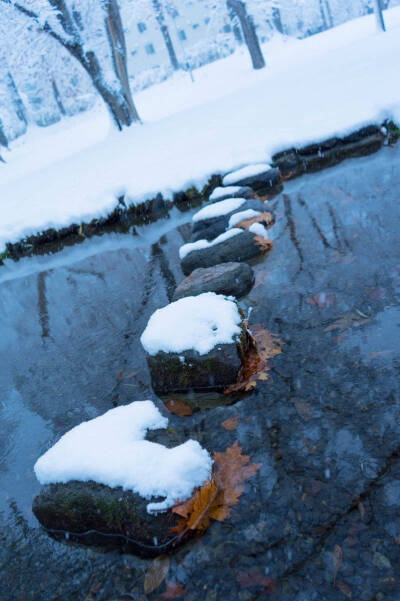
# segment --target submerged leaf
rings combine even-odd
[[[194,412],[193,408],[189,404],[184,401],[171,399],[164,403],[166,409],[171,413],[180,416],[191,416]]]
[[[146,572],[144,582],[144,590],[147,596],[159,587],[165,578],[169,570],[170,564],[169,558],[162,557],[158,557],[152,562]]]

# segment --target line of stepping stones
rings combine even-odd
[[[222,180],[227,186],[216,188],[210,196],[211,202],[193,216],[191,241],[180,248],[182,270],[187,277],[175,290],[172,305],[157,311],[142,337],[142,343],[146,352],[154,391],[161,395],[174,392],[222,390],[235,383],[248,350],[249,340],[243,312],[235,301],[239,324],[238,334],[229,341],[216,344],[207,352],[199,353],[195,345],[174,351],[160,340],[158,346],[147,346],[148,338],[155,340],[165,321],[179,318],[180,313],[186,317],[175,325],[178,330],[189,328],[194,331],[202,327],[204,320],[202,302],[207,303],[211,300],[207,293],[223,295],[228,309],[233,297],[239,298],[249,292],[254,283],[254,270],[245,262],[262,255],[269,249],[267,228],[273,224],[272,214],[268,212],[266,203],[256,196],[256,192],[263,194],[277,190],[280,185],[280,172],[268,165],[254,165],[229,174]],[[209,318],[208,327],[214,328],[217,335],[221,324]],[[186,299],[202,295],[201,301],[196,304]],[[187,311],[193,311],[189,323],[186,316]]]
[[[153,314],[141,338],[145,350],[155,392],[162,393],[175,391],[224,389],[235,382],[247,350],[248,336],[244,314],[235,299],[248,293],[254,282],[253,270],[245,261],[264,252],[256,240],[265,238],[272,220],[250,224],[248,230],[238,226],[249,219],[265,215],[267,205],[254,194],[268,192],[280,185],[279,172],[266,166],[258,167],[241,174],[234,173],[223,179],[226,186],[214,190],[210,197],[211,202],[193,217],[192,242],[181,248],[182,269],[188,276],[176,289],[173,302]],[[153,405],[145,410],[155,413],[156,422],[148,422],[138,440],[144,440],[146,429],[156,430],[149,440],[157,441],[157,428],[165,428],[166,420],[149,400],[111,410],[99,418],[81,424],[69,432],[36,462],[35,471],[43,486],[33,503],[33,512],[49,534],[58,540],[69,540],[87,545],[116,548],[146,557],[157,556],[176,546],[180,541],[170,533],[178,517],[170,512],[149,513],[150,506],[145,498],[115,478],[122,471],[121,481],[127,475],[119,464],[120,429],[114,425],[114,432],[104,427],[104,419],[116,420],[117,412],[126,411],[128,430],[131,424],[127,413],[142,409],[134,406],[142,404]],[[190,477],[194,487],[200,485],[185,470],[194,470],[198,478],[208,467],[209,455],[195,440],[182,444],[182,434],[177,432],[171,449],[165,447],[165,452],[177,451],[188,444],[193,454],[189,461],[185,454],[176,469],[184,480]],[[93,475],[85,478],[75,475],[87,469],[89,474],[103,473],[104,469],[111,470],[113,485]],[[49,477],[49,472],[61,457],[61,476]],[[96,444],[104,461],[96,454],[92,465],[90,444]],[[63,458],[68,447],[77,459]],[[127,447],[122,460],[129,463],[131,453]],[[166,430],[159,430],[160,442],[165,444]],[[163,502],[162,486],[155,501]],[[149,466],[143,466],[151,481],[152,471]],[[96,427],[102,433],[100,448]],[[181,347],[175,351],[170,348],[174,343]],[[114,454],[118,469],[113,469]],[[166,350],[162,350],[162,341],[167,343]],[[141,460],[133,456],[133,463]],[[72,477],[64,477],[68,470]],[[82,453],[76,448],[82,444]]]

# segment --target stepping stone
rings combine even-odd
[[[150,319],[140,341],[146,352],[154,391],[159,394],[175,392],[223,390],[237,381],[237,377],[248,349],[249,339],[243,314],[235,301],[211,292],[183,298],[155,312]]]
[[[266,211],[265,205],[262,200],[255,199],[233,198],[230,198],[205,206],[193,216],[192,240],[195,241],[202,239],[211,240],[224,232],[228,229],[230,219],[234,213],[252,210],[261,213]]]
[[[256,235],[250,231],[234,228],[225,232],[210,242],[205,239],[183,245],[180,249],[181,266],[184,274],[188,275],[197,268],[202,267],[209,267],[227,262],[243,262],[264,254],[268,249],[267,245],[260,245]]]
[[[199,268],[193,271],[177,288],[174,294],[173,300],[175,301],[184,297],[198,295],[205,292],[212,292],[229,296],[234,296],[238,298],[247,294],[254,284],[254,273],[251,267],[245,263],[229,262],[207,268]]]
[[[277,168],[265,163],[249,165],[225,175],[223,179],[223,185],[249,186],[262,195],[272,191],[276,191],[281,188],[281,178],[279,170]]]
[[[252,188],[248,186],[228,186],[224,187],[218,187],[213,190],[209,197],[210,202],[214,202],[224,200],[228,198],[248,198],[246,199],[254,198],[255,194]]]
[[[35,472],[43,488],[33,503],[33,511],[40,523],[56,537],[65,538],[66,534],[72,540],[88,544],[117,547],[145,556],[159,555],[174,544],[169,530],[176,520],[174,515],[168,511],[178,499],[188,499],[196,487],[201,485],[210,475],[212,462],[208,453],[197,441],[189,440],[172,448],[144,439],[147,431],[167,428],[168,422],[150,400],[115,408],[99,417],[80,424],[68,432],[38,460],[35,466]]]

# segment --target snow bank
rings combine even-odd
[[[260,215],[261,215],[261,212],[253,209],[250,209],[242,211],[236,213],[230,217],[228,227],[232,228],[242,221],[244,220],[251,219]]]
[[[172,506],[176,500],[189,498],[194,488],[200,485],[210,476],[212,461],[207,451],[201,447],[197,441],[190,440],[170,450],[162,445],[145,440],[146,431],[167,427],[168,421],[151,401],[142,401],[115,408],[101,416],[80,424],[68,432],[35,463],[34,470],[39,481],[42,485],[60,482],[65,483],[72,480],[97,482],[112,487],[121,487],[139,494],[146,499],[159,496],[166,498],[161,503],[149,503],[147,507],[149,512],[162,511]]]
[[[193,222],[204,221],[202,220],[218,217],[229,213],[241,207],[247,200],[243,198],[229,198],[206,206],[196,213],[194,215],[192,219]]]
[[[373,14],[303,40],[291,41],[276,48],[265,47],[268,64],[264,70],[251,70],[247,53],[241,52],[205,67],[193,85],[187,76],[147,89],[145,103],[139,93],[136,98],[145,122],[121,132],[104,133],[102,141],[97,141],[93,124],[82,137],[80,119],[73,140],[82,140],[81,149],[66,157],[61,150],[62,137],[57,137],[51,147],[51,162],[36,158],[41,146],[33,152],[27,135],[25,150],[14,157],[13,152],[1,151],[8,164],[0,163],[0,252],[6,243],[51,227],[59,228],[106,215],[116,206],[118,195],[125,194],[129,202],[138,203],[161,193],[170,199],[173,192],[205,184],[212,173],[226,173],[246,164],[270,162],[275,152],[347,134],[367,124],[381,123],[388,117],[400,122],[400,79],[398,75],[400,50],[400,7],[384,11],[388,30],[385,34],[377,33]],[[158,100],[163,97],[164,84],[170,91],[169,110]],[[173,105],[182,110],[172,115]],[[90,147],[83,148],[87,143],[86,137],[91,139]],[[72,140],[71,120],[69,130]]]
[[[229,186],[225,187],[219,187],[215,188],[209,197],[209,200],[214,202],[219,200],[222,197],[226,197],[227,194],[232,196],[238,193],[242,188],[241,186]]]
[[[221,234],[216,238],[214,240],[210,241],[203,239],[197,241],[192,243],[188,243],[180,247],[179,252],[180,259],[183,260],[190,252],[210,247],[221,243],[242,232],[242,230],[238,228],[233,228]]]
[[[259,223],[254,223],[249,227],[249,231],[255,234],[255,235],[263,237],[265,239],[269,239],[268,231],[267,230],[263,224]]]
[[[254,176],[267,171],[272,168],[270,164],[264,163],[257,164],[251,164],[234,171],[226,175],[223,179],[223,185],[230,185],[235,183],[246,178]]]
[[[240,324],[242,320],[236,303],[228,297],[209,292],[195,296],[183,298],[156,311],[151,317],[141,337],[141,343],[147,353],[153,356],[162,351],[169,353],[180,353],[187,350],[195,350],[201,355],[206,354],[219,344],[231,343],[241,332]]]

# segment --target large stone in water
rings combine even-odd
[[[148,501],[137,494],[119,487],[113,488],[93,482],[69,481],[71,482],[45,485],[33,503],[33,512],[41,524],[54,538],[109,548],[119,548],[126,552],[131,552],[146,557],[158,556],[176,544],[176,538],[170,534],[170,529],[176,522],[176,517],[170,511],[156,514],[148,514],[147,509]]]
[[[197,295],[209,291],[230,296],[241,297],[248,293],[254,284],[254,271],[247,263],[229,262],[207,268],[199,268],[193,271],[177,288],[174,294],[173,301],[177,300],[184,297]]]
[[[232,215],[244,211],[251,210],[258,211],[261,213],[266,211],[266,206],[261,200],[255,199],[248,199],[239,207],[225,214],[193,222],[192,235],[191,240],[196,241],[201,239],[212,240],[225,231],[229,225],[229,220]]]
[[[243,262],[262,255],[266,251],[257,243],[257,238],[251,231],[243,230],[242,232],[223,241],[217,244],[202,248],[193,250],[184,257],[181,262],[183,272],[186,276],[199,267],[209,267],[228,262]]]

